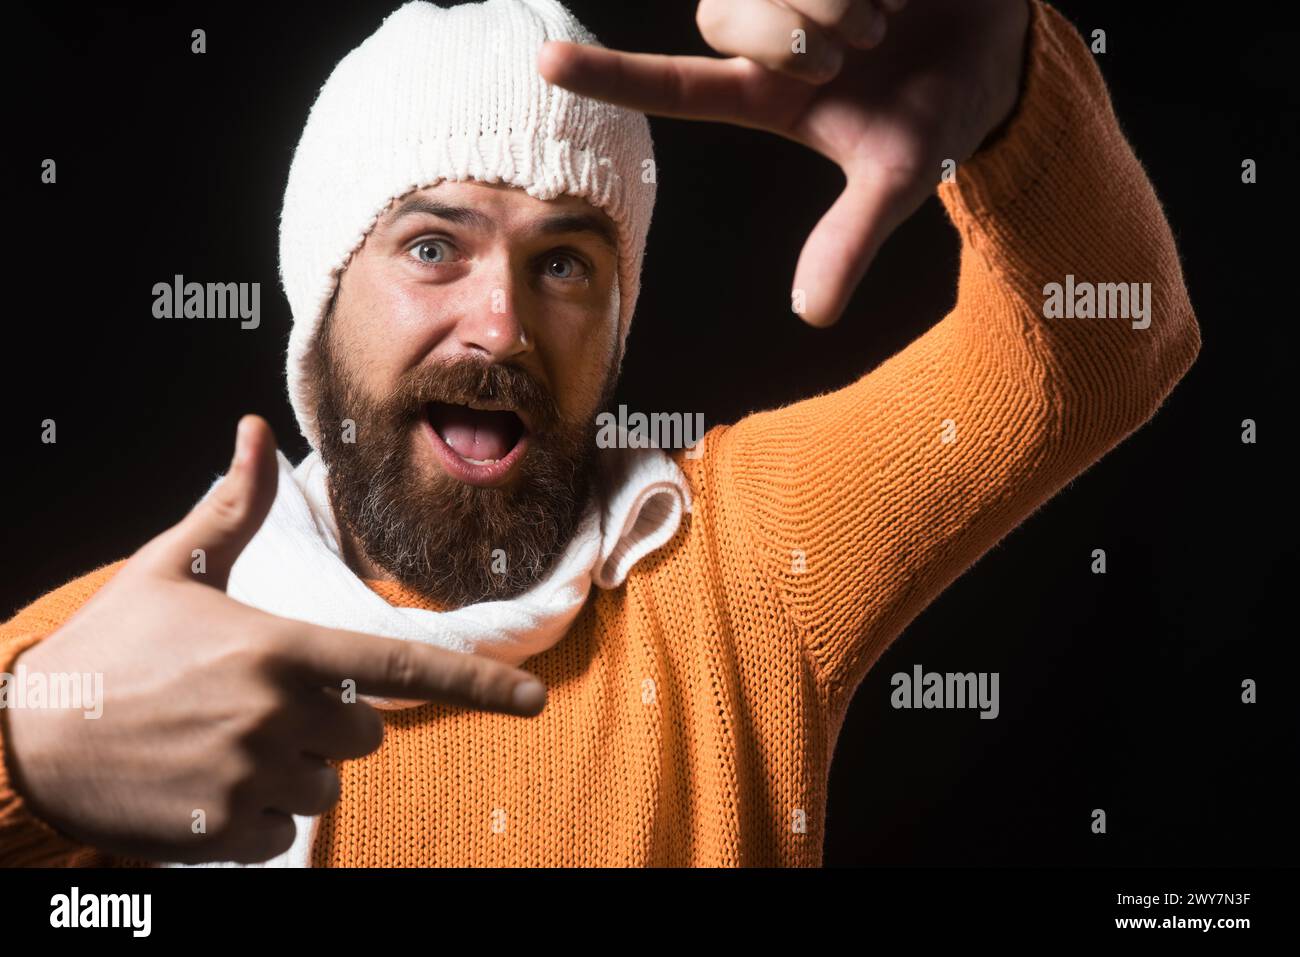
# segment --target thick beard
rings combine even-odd
[[[597,409],[580,423],[561,420],[552,397],[521,369],[465,359],[411,369],[388,397],[377,401],[368,396],[333,351],[327,322],[310,356],[322,455],[334,515],[372,562],[436,605],[449,608],[518,596],[541,580],[572,539],[594,484],[598,432],[595,413],[611,401],[617,375],[609,374]],[[494,397],[532,414],[533,427],[523,461],[509,484],[491,489],[463,483],[435,466],[432,480],[422,476],[415,467],[413,439],[419,441],[429,401],[465,404],[477,397]],[[344,442],[343,421],[355,422],[355,442]]]

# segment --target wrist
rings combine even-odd
[[[56,836],[63,841],[80,843],[79,839],[72,837],[62,822],[56,822],[50,808],[45,805],[37,785],[40,769],[47,765],[45,743],[49,736],[51,718],[55,716],[51,709],[20,707],[0,707],[0,791],[7,791],[9,800],[26,811],[26,817],[48,836]],[[4,670],[16,674],[20,659],[28,670],[40,667],[31,660],[42,644],[38,642],[13,656]]]
[[[1030,8],[1032,0],[1016,0],[1017,11],[1009,19],[1011,39],[1008,44],[1009,54],[997,59],[994,65],[990,87],[994,92],[989,99],[994,105],[993,118],[974,152],[985,150],[998,141],[1011,126],[1018,112],[1023,95],[1031,51],[1031,32],[1032,12]]]
[[[3,760],[10,789],[33,810],[31,787],[33,752],[37,747],[33,740],[32,719],[40,716],[34,709],[19,707],[0,708],[0,756]],[[21,653],[12,660],[10,666],[17,675],[17,668],[25,653]]]

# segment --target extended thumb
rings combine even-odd
[[[240,419],[236,434],[235,450],[230,469],[178,525],[165,534],[166,570],[224,590],[231,568],[244,548],[260,528],[275,498],[278,479],[278,467],[275,438],[268,424],[257,415],[247,415]]]

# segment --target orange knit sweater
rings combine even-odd
[[[822,854],[828,771],[843,716],[864,674],[911,620],[952,581],[1053,494],[1151,417],[1200,352],[1200,337],[1170,230],[1148,179],[1117,124],[1102,78],[1083,39],[1057,11],[1035,0],[1025,85],[1011,122],[937,191],[962,240],[958,293],[953,311],[918,339],[850,386],[709,430],[699,459],[677,458],[695,493],[695,509],[669,543],[637,564],[622,588],[594,592],[564,640],[524,663],[550,689],[546,710],[532,720],[434,705],[384,715],[388,734],[376,753],[341,764],[342,800],[325,816],[314,856],[316,866],[819,865]],[[10,784],[0,719],[0,863],[122,864],[63,835],[35,816]],[[1141,330],[1125,319],[1044,318],[1044,285],[1074,282],[1152,283],[1150,326]],[[46,595],[0,628],[0,672],[12,672],[16,655],[54,630],[115,572],[120,563],[97,570]],[[430,607],[396,584],[370,583],[392,603]]]

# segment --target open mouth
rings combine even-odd
[[[436,453],[444,466],[453,476],[472,484],[483,485],[494,484],[505,478],[521,458],[528,444],[529,431],[519,415],[510,409],[484,409],[455,404],[433,402],[426,405],[426,419]]]

